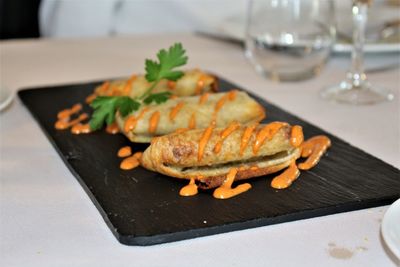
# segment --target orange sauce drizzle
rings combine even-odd
[[[98,92],[100,94],[106,94],[110,87],[110,83],[111,82],[107,81],[103,83],[100,88]]]
[[[73,105],[70,109],[65,109],[59,112],[58,111],[57,117],[58,119],[55,124],[55,128],[58,130],[64,130],[68,128],[72,127],[71,131],[73,134],[77,134],[90,133],[91,131],[89,124],[82,124],[80,123],[88,118],[88,115],[85,113],[80,114],[76,119],[72,120],[71,121],[71,117],[74,113],[75,114],[82,110],[82,105],[78,103],[78,104]]]
[[[319,161],[322,156],[329,147],[330,147],[331,143],[330,139],[328,137],[320,135],[321,136],[315,136],[309,139],[303,143],[301,147],[302,151],[302,157],[308,157],[306,161],[305,162],[298,165],[299,169],[303,170],[307,170],[310,169],[316,165]]]
[[[124,96],[128,96],[130,93],[132,89],[132,85],[134,81],[135,81],[137,77],[136,75],[132,75],[127,81],[125,85],[123,90],[123,94]]]
[[[217,113],[223,106],[226,102],[228,98],[228,94],[224,95],[217,101],[217,102],[215,106],[215,113]]]
[[[224,140],[231,134],[240,127],[240,124],[238,122],[234,121],[233,121],[222,131],[220,135],[220,139],[217,143],[214,148],[214,152],[217,153],[219,153],[222,147]]]
[[[204,150],[210,138],[212,133],[215,126],[216,125],[212,124],[207,128],[205,129],[200,140],[199,139],[198,150],[198,161],[201,161],[204,153]]]
[[[241,184],[234,188],[232,188],[232,185],[235,179],[237,173],[237,169],[236,168],[232,168],[227,175],[226,178],[221,186],[215,189],[213,193],[213,196],[218,199],[225,199],[230,198],[237,195],[249,190],[252,186],[248,183]]]
[[[125,122],[124,127],[124,131],[127,132],[134,130],[137,124],[137,123],[144,115],[148,110],[148,107],[144,107],[146,108],[143,108],[137,117],[133,116],[134,115],[129,116]]]
[[[170,90],[174,90],[176,87],[176,83],[177,82],[173,81],[168,80],[167,82],[167,86]]]
[[[115,85],[110,88],[112,89],[108,91],[107,94],[109,96],[116,96],[121,95],[121,93],[119,87],[116,85]]]
[[[59,112],[58,111],[57,118],[61,120],[62,119],[69,119],[71,115],[72,115],[79,112],[82,108],[82,105],[78,103],[78,104],[73,105],[70,109],[65,109]]]
[[[149,130],[148,128],[149,133],[154,133],[156,131],[160,117],[160,112],[158,111],[154,111],[156,112],[153,112],[150,118],[149,125]]]
[[[181,189],[179,193],[182,196],[192,196],[197,194],[198,192],[198,187],[195,183],[195,179],[193,178],[191,178],[189,184],[185,186],[182,188]]]
[[[115,134],[119,133],[119,129],[117,123],[115,122],[109,125],[107,125],[106,130],[107,133],[111,134]]]
[[[193,129],[196,128],[196,121],[195,112],[193,112],[190,118],[189,123],[189,129]]]
[[[195,95],[197,95],[201,94],[201,93],[204,88],[205,82],[206,77],[207,79],[207,75],[203,74],[201,74],[197,82],[195,91]]]
[[[125,132],[129,132],[129,131],[134,129],[137,123],[137,118],[134,116],[132,115],[128,117],[125,122],[124,126],[124,130]]]
[[[122,158],[131,156],[132,152],[131,147],[129,146],[125,146],[121,148],[118,151],[117,155]]]
[[[290,186],[293,182],[293,181],[297,179],[300,174],[300,172],[296,165],[295,161],[294,160],[287,169],[282,173],[273,179],[271,183],[271,186],[276,189],[284,189]]]
[[[82,113],[84,114],[79,115],[79,117],[71,121],[69,121],[69,117],[65,119],[58,120],[55,124],[55,128],[58,130],[63,130],[75,125],[88,118],[88,116],[86,113]]]
[[[172,100],[173,99],[175,99],[179,97],[176,95],[172,95],[168,98]]]
[[[86,134],[91,132],[91,129],[89,123],[85,124],[77,123],[79,124],[75,124],[71,129],[71,133],[74,134]]]
[[[188,128],[179,128],[175,130],[174,133],[179,133],[177,134],[182,133],[183,133],[189,130]]]
[[[121,169],[126,170],[130,170],[135,168],[139,166],[140,164],[140,160],[142,156],[143,153],[141,152],[137,152],[132,155],[131,156],[132,150],[131,152],[131,147],[127,146],[123,147],[118,151],[118,157],[127,157],[121,162],[120,167]]]
[[[202,94],[200,98],[199,99],[199,105],[202,105],[203,104],[208,100],[209,94],[207,91],[206,93]]]
[[[247,127],[246,128],[243,134],[241,139],[240,154],[242,156],[244,152],[245,148],[246,148],[252,134],[258,125],[260,123],[256,123],[252,125]]]
[[[134,157],[139,160],[140,160],[143,154],[143,152],[142,152],[138,151],[140,152],[136,152],[133,154],[133,158]]]
[[[94,99],[96,99],[98,95],[95,93],[92,94],[87,97],[86,96],[85,102],[88,104],[92,103]]]
[[[226,94],[221,97],[217,102],[214,108],[214,111],[212,121],[216,121],[217,115],[219,111],[227,101],[228,100],[232,101],[235,99],[237,92],[238,91],[234,90]]]
[[[123,160],[120,165],[120,168],[124,170],[130,170],[135,168],[139,166],[139,162],[138,158],[134,155],[129,157],[128,157]]]
[[[237,90],[233,90],[229,92],[228,95],[228,100],[232,101],[235,100],[235,99],[237,95]]]
[[[184,102],[180,102],[173,108],[171,109],[173,110],[171,110],[169,115],[170,121],[173,121],[176,116],[180,110],[181,110],[184,105]]]
[[[301,126],[297,125],[296,125],[291,128],[291,133],[290,142],[292,146],[297,147],[298,147],[303,143],[304,139],[302,128]]]
[[[253,148],[253,153],[255,156],[258,152],[260,148],[264,143],[267,140],[271,140],[276,133],[285,125],[285,123],[279,122],[272,122],[263,127],[257,134],[255,142]]]

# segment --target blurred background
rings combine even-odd
[[[244,19],[246,14],[247,0],[129,0],[0,0],[0,39],[46,37],[57,38],[92,37],[149,33],[194,32],[192,31],[227,33],[231,35],[238,30],[238,25],[244,25]],[[370,11],[369,28],[380,27],[382,22],[400,17],[399,8],[400,0],[375,0]],[[350,8],[352,0],[335,0],[338,29],[351,35],[351,17]]]
[[[220,0],[216,1],[210,0],[152,0],[148,1],[132,0],[10,0],[0,0],[1,39],[43,37],[57,37],[61,38],[78,37],[93,37],[126,34],[172,32],[190,32],[196,30],[204,31],[215,28],[220,22],[242,16],[246,6],[246,0]]]

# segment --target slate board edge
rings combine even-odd
[[[222,234],[235,231],[251,229],[276,224],[296,221],[306,219],[311,219],[339,213],[348,212],[392,204],[395,200],[399,198],[400,194],[399,195],[391,196],[384,199],[365,201],[356,201],[347,203],[340,206],[329,206],[319,209],[313,209],[300,212],[283,215],[271,218],[261,218],[242,222],[232,223],[221,226],[188,230],[189,231],[176,232],[169,234],[164,234],[153,236],[125,236],[117,234],[115,235],[121,244],[132,246],[148,246],[181,241],[207,236]]]
[[[18,91],[18,96],[22,101],[23,105],[31,112],[29,112],[33,117],[39,126],[42,131],[45,135],[50,143],[54,148],[64,163],[82,187],[98,210],[111,231],[114,235],[119,241],[121,237],[109,219],[106,212],[105,212],[96,198],[86,184],[76,172],[73,168],[69,163],[68,160],[62,153],[57,146],[54,141],[36,116],[30,108],[25,103],[23,99],[23,93],[34,89],[23,89]]]
[[[400,197],[400,194],[388,197],[384,200],[356,201],[347,203],[341,207],[326,207],[319,209],[308,210],[301,212],[278,216],[273,218],[261,218],[242,222],[226,224],[222,226],[194,229],[186,231],[150,236],[141,236],[121,235],[111,222],[98,201],[86,184],[70,165],[67,159],[58,148],[51,137],[32,110],[25,104],[24,97],[24,93],[47,87],[61,87],[75,85],[81,85],[102,82],[103,80],[82,82],[71,84],[65,84],[24,89],[20,89],[17,93],[23,104],[29,110],[31,114],[64,162],[67,167],[78,181],[94,204],[99,211],[104,220],[114,235],[121,244],[145,246],[177,241],[218,234],[264,226],[297,220],[324,216],[337,213],[357,210],[390,204]],[[294,115],[280,107],[267,101],[255,94],[239,86],[237,87],[244,91],[254,98],[264,106],[268,105],[273,106],[289,114],[299,120],[305,122],[321,131],[341,140],[348,145],[354,147],[350,144],[342,139],[337,137],[314,125],[306,120]],[[365,153],[377,160],[397,169],[392,165],[362,150]],[[218,78],[228,81],[219,75]]]

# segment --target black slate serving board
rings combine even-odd
[[[384,162],[263,100],[253,95],[267,110],[268,117],[265,121],[285,121],[303,126],[306,138],[316,135],[323,134],[330,136],[333,145],[315,168],[309,171],[304,171],[291,187],[285,190],[275,190],[269,186],[270,181],[276,174],[249,180],[252,185],[251,190],[236,197],[225,200],[217,200],[212,197],[212,191],[202,192],[193,197],[182,197],[177,193],[186,182],[148,171],[140,167],[130,171],[123,171],[119,169],[120,160],[116,155],[119,148],[126,145],[131,145],[135,151],[143,151],[147,145],[130,143],[123,135],[111,135],[101,131],[86,135],[74,135],[67,131],[58,131],[53,128],[57,112],[84,100],[100,82],[88,83],[22,90],[17,93],[28,108],[66,164],[90,197],[113,233],[121,243],[129,245],[151,245],[284,222],[389,204],[400,197],[400,171]],[[219,79],[221,91],[239,87],[223,79]]]

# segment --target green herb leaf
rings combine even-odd
[[[115,114],[118,109],[122,116],[126,116],[131,112],[139,109],[141,104],[135,100],[130,98],[126,96],[99,96],[91,103],[91,107],[95,110],[89,123],[91,130],[97,130],[101,128],[105,122],[109,125],[114,122],[115,118]]]
[[[153,102],[160,104],[165,102],[170,98],[171,94],[171,92],[162,92],[158,93],[152,94],[147,97],[142,101],[147,105],[151,104]]]
[[[186,51],[185,51],[181,43],[176,43],[167,50],[162,49],[158,52],[157,57],[159,62],[148,59],[146,59],[145,64],[146,75],[145,76],[146,80],[154,83],[138,98],[142,100],[145,99],[150,95],[152,91],[161,80],[164,79],[175,81],[182,77],[185,74],[181,71],[174,70],[174,68],[181,66],[187,63],[188,57],[184,55]]]
[[[117,109],[123,117],[131,112],[139,109],[141,105],[141,101],[148,105],[154,102],[160,104],[167,101],[172,93],[168,92],[164,92],[151,94],[152,91],[161,80],[164,79],[175,81],[183,76],[183,72],[174,69],[187,63],[188,58],[185,54],[185,51],[181,43],[176,43],[167,50],[162,49],[157,53],[158,62],[147,58],[145,62],[146,77],[147,81],[152,82],[151,86],[139,97],[135,99],[132,99],[126,96],[101,96],[96,98],[91,104],[91,106],[94,110],[92,117],[89,123],[92,130],[100,129],[105,123],[110,124],[114,122]]]
[[[123,117],[127,116],[130,113],[139,109],[141,105],[138,101],[135,100],[128,97],[122,97],[124,98],[120,98],[117,102],[117,106],[119,111]]]
[[[145,67],[146,73],[145,77],[147,81],[152,82],[157,80],[159,75],[161,66],[155,61],[148,59],[146,59],[145,63]]]
[[[158,52],[157,57],[159,62],[147,59],[145,63],[146,75],[146,79],[150,82],[156,82],[162,79],[166,79],[175,81],[184,75],[182,71],[173,71],[174,68],[181,66],[186,64],[188,59],[185,55],[185,51],[181,43],[176,43],[167,50],[162,49]]]

